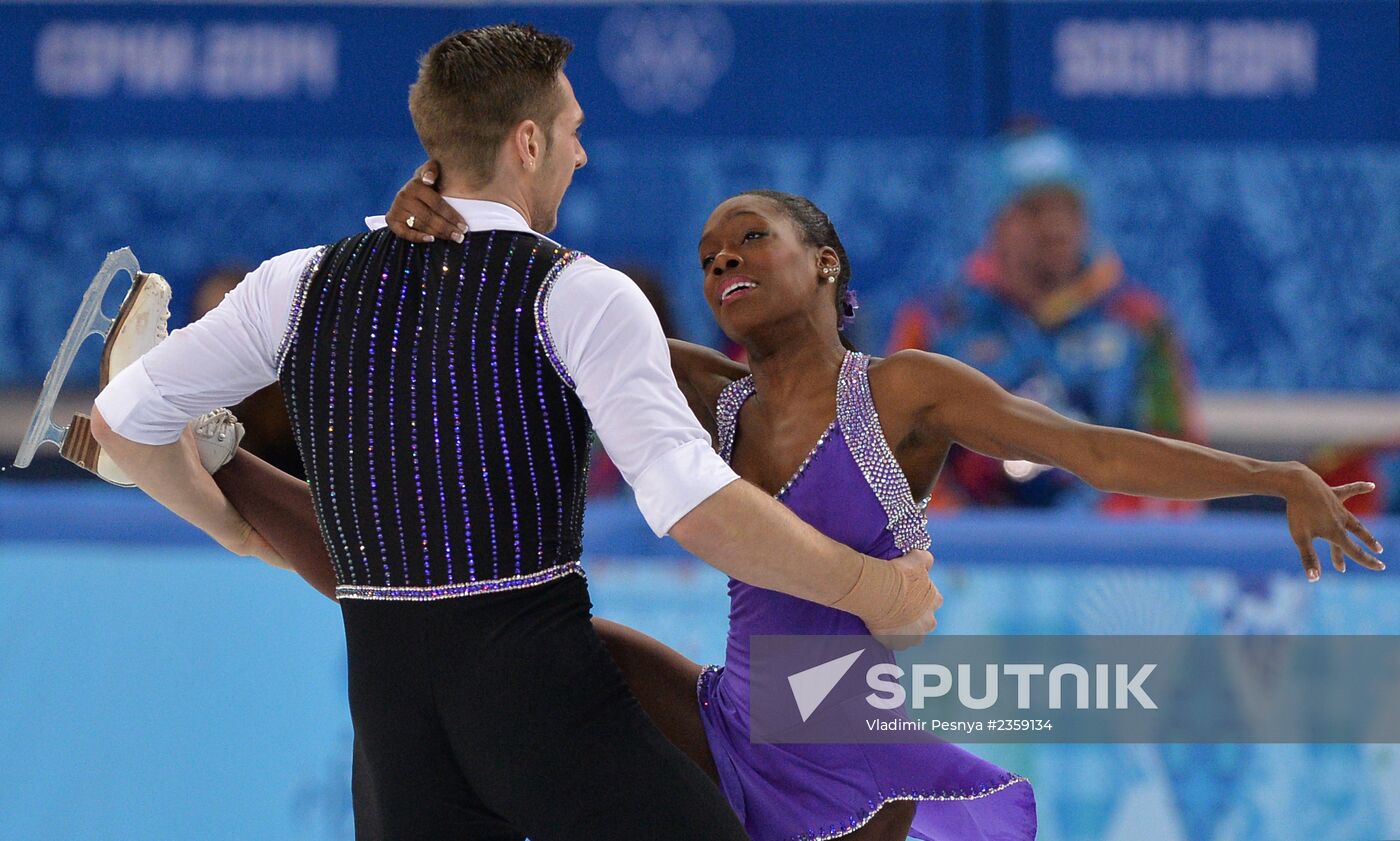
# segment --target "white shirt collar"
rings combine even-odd
[[[534,232],[521,214],[510,206],[494,201],[453,197],[444,197],[445,201],[459,213],[467,223],[469,232],[495,230],[530,232],[545,239],[544,235]],[[377,230],[387,226],[384,215],[365,217],[365,223],[370,230]]]

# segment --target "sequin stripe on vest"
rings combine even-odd
[[[347,238],[325,249],[307,269],[297,293],[280,363],[280,379],[325,539],[336,568],[339,598],[429,600],[530,586],[582,571],[578,566],[591,425],[547,331],[549,292],[560,271],[581,256],[529,232],[487,231],[470,234],[465,243],[410,244],[383,230]]]

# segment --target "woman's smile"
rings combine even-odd
[[[743,297],[749,294],[758,287],[758,283],[750,277],[743,275],[737,275],[726,280],[722,285],[719,298],[721,306],[737,298]]]

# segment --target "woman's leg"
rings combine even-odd
[[[213,475],[217,484],[239,513],[291,564],[294,570],[321,593],[334,600],[335,578],[307,484],[240,448],[230,462]],[[635,629],[595,616],[592,622],[637,700],[659,730],[717,783],[719,778],[699,713],[696,686],[702,667],[659,641]],[[868,824],[847,837],[854,841],[905,841],[918,804],[898,801],[886,804]]]
[[[307,484],[240,448],[231,460],[213,475],[215,482],[234,507],[265,540],[317,591],[334,600],[336,578],[319,526]]]
[[[595,616],[592,620],[594,628],[606,645],[610,654],[619,667],[630,689],[659,730],[717,783],[718,775],[699,713],[696,685],[703,668],[666,645],[634,629]]]
[[[230,462],[214,474],[215,481],[231,503],[309,584],[328,597],[334,599],[335,577],[306,484],[241,449]],[[640,632],[609,620],[593,617],[593,624],[624,676],[628,686],[662,733],[714,779],[718,776],[698,711],[696,684],[702,667],[660,642]]]
[[[917,803],[909,801],[894,801],[886,804],[880,809],[872,820],[855,832],[843,837],[852,841],[906,841],[917,809]]]
[[[309,584],[334,600],[335,577],[306,484],[241,449],[230,462],[214,474],[217,485],[237,510]],[[592,625],[623,674],[629,688],[658,730],[716,783],[717,775],[699,715],[695,687],[702,668],[653,638],[615,622],[593,617]]]
[[[664,644],[634,629],[595,616],[592,621],[595,629],[618,664],[630,689],[664,735],[718,782],[718,775],[701,720],[696,695],[696,682],[702,670],[700,666]],[[855,841],[906,841],[917,807],[915,802],[895,801],[886,804],[869,823],[845,838]]]

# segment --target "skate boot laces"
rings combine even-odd
[[[226,408],[222,408],[207,413],[196,420],[194,430],[196,436],[215,439],[219,442],[225,441],[238,421],[231,411]]]

